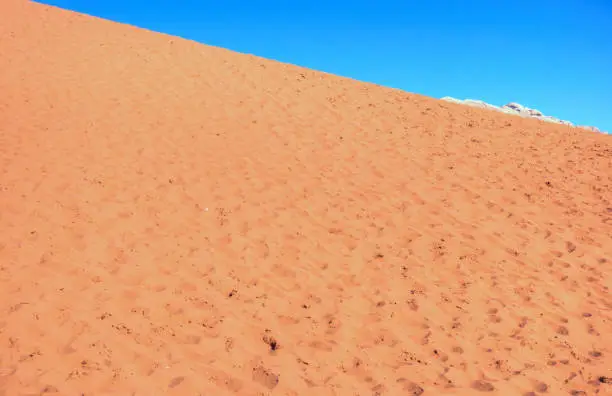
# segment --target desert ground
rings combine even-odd
[[[24,0],[3,0],[0,6],[0,395],[480,395],[612,395],[612,136],[469,107],[218,48]]]

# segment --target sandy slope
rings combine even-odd
[[[317,395],[457,395],[612,394],[612,263],[612,137],[462,106],[248,56],[33,3],[11,0],[0,4],[0,394],[173,395],[276,394]]]

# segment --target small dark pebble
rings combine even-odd
[[[42,389],[41,394],[52,393],[58,393],[59,391],[55,386],[51,385],[47,385]]]
[[[263,341],[267,344],[268,344],[271,350],[272,351],[276,351],[279,347],[279,345],[277,341],[274,337],[266,335],[263,337]]]
[[[548,388],[548,385],[542,382],[536,383],[535,390],[540,393],[544,393],[547,392]]]

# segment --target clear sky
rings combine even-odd
[[[483,100],[495,105],[517,102],[550,115],[582,125],[592,125],[612,133],[612,0],[521,0],[505,1],[483,0],[353,0],[261,1],[255,0],[179,1],[105,0],[44,0],[45,3],[226,48],[434,97],[450,96]]]

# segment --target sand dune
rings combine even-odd
[[[467,395],[612,394],[612,202],[612,137],[463,106],[292,66],[25,1],[4,0],[0,8],[0,395],[225,395]]]

